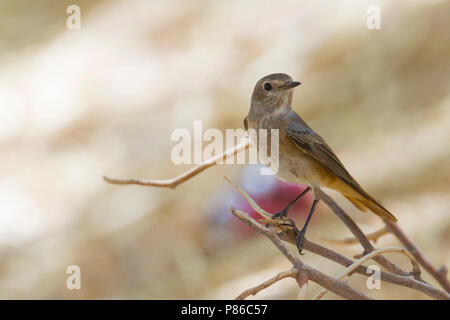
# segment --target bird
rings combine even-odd
[[[270,136],[271,129],[278,129],[279,144],[278,160],[279,164],[275,173],[278,178],[284,181],[305,185],[308,187],[282,210],[274,214],[272,218],[287,219],[288,210],[304,195],[312,189],[314,196],[314,201],[302,229],[298,230],[290,219],[296,232],[296,243],[300,254],[302,254],[302,245],[309,222],[322,195],[321,187],[325,187],[339,192],[361,211],[369,210],[381,217],[397,223],[397,218],[382,205],[365,191],[351,175],[325,140],[310,127],[292,108],[293,89],[302,83],[295,81],[288,75],[283,73],[275,73],[264,77],[257,82],[253,91],[249,113],[244,120],[244,126],[247,131],[253,129],[259,139],[261,129],[266,129],[267,135],[267,141],[271,141]]]

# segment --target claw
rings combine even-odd
[[[297,234],[299,232],[294,221],[291,219],[285,218],[281,224],[282,225],[291,226]]]
[[[302,245],[304,238],[305,233],[301,231],[299,232],[298,232],[296,241],[298,250],[299,250],[300,255],[304,255],[304,253],[302,253],[303,249],[302,250]]]

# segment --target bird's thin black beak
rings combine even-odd
[[[295,87],[301,84],[301,82],[294,81],[290,81],[286,83],[283,87],[286,89],[294,88]]]

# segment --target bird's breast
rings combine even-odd
[[[272,154],[277,147],[278,149],[278,166],[271,166],[269,162],[261,162],[266,166],[270,167],[275,175],[282,180],[294,183],[312,186],[323,186],[328,184],[333,178],[326,169],[325,169],[314,159],[305,153],[293,143],[286,133],[286,127],[282,121],[273,121],[274,119],[263,118],[258,121],[249,121],[249,128],[256,129],[257,145],[258,152],[260,155],[260,146],[265,147],[264,153],[268,155],[270,160]],[[275,145],[270,133],[270,129],[278,129],[278,140]],[[267,129],[267,134],[260,134],[259,129]]]

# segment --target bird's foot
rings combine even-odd
[[[299,231],[295,223],[292,219],[286,218],[287,213],[286,209],[272,215],[272,219],[278,219],[283,220],[282,225],[288,225],[292,227],[296,235],[296,244],[300,255],[305,255],[301,252],[303,251],[302,247],[303,241],[305,237],[306,230],[303,229]]]
[[[305,238],[305,232],[306,231],[302,230],[297,233],[297,235],[296,242],[298,250],[300,254],[301,255],[305,255],[302,252],[303,250],[302,246],[304,238]]]

